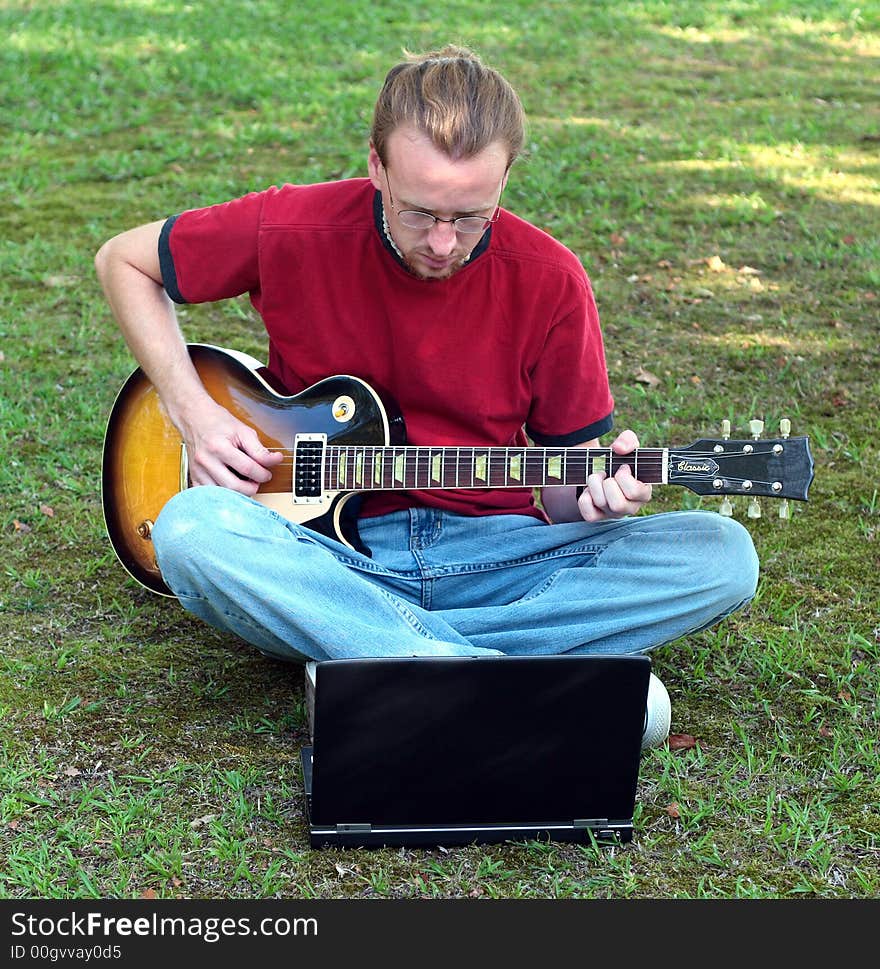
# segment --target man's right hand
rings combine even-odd
[[[96,271],[115,317],[130,349],[159,394],[173,423],[180,431],[187,449],[190,481],[196,485],[220,485],[252,497],[272,476],[272,471],[283,459],[283,454],[269,450],[260,441],[255,431],[211,398],[192,364],[179,328],[173,306],[164,288],[158,253],[158,243],[164,222],[157,221],[124,232],[105,243],[96,255]]]
[[[197,414],[188,413],[186,420],[177,422],[185,442],[191,483],[195,485],[220,485],[249,496],[256,494],[260,486],[271,479],[273,470],[283,459],[283,453],[265,448],[254,429],[241,421],[222,406],[212,402],[200,407]]]

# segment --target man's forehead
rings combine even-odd
[[[425,134],[397,129],[388,140],[387,171],[391,178],[393,195],[401,200],[426,208],[442,208],[452,204],[458,210],[479,210],[495,204],[506,169],[506,150],[497,142],[473,156],[455,159],[435,147]]]
[[[434,144],[429,134],[411,125],[402,125],[392,131],[387,139],[386,146],[387,161],[389,166],[395,163],[402,164],[412,161],[422,164],[429,161],[455,168],[468,169],[478,168],[494,169],[500,166],[502,172],[506,167],[508,154],[507,148],[502,141],[496,140],[474,154],[466,155],[451,155]]]

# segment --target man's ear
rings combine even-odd
[[[381,191],[384,187],[384,180],[382,177],[383,168],[382,163],[372,142],[370,144],[368,158],[368,171],[370,179],[376,189]]]

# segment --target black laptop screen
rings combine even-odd
[[[638,778],[640,747],[650,662],[645,656],[549,656],[482,658],[418,658],[332,661],[318,665],[313,762],[312,821],[316,824],[416,825],[521,823],[632,816]]]

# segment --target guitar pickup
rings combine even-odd
[[[326,434],[296,434],[294,440],[293,469],[292,481],[294,486],[292,496],[294,504],[320,503],[322,499],[324,474],[324,463],[327,438]]]

